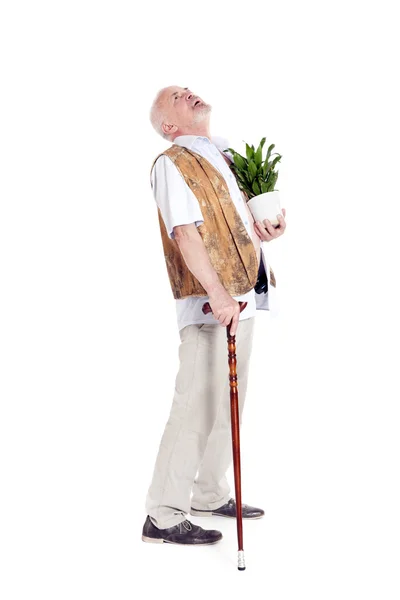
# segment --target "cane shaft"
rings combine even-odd
[[[231,426],[232,430],[232,444],[235,488],[235,496],[237,516],[238,551],[243,551],[243,535],[242,512],[241,475],[240,450],[240,432],[239,409],[238,389],[237,380],[236,341],[235,336],[230,335],[228,325],[227,329],[228,349],[229,377],[230,391]]]

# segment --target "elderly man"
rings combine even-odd
[[[275,284],[273,273],[260,249],[261,243],[277,238],[285,231],[285,208],[278,217],[279,225],[275,229],[269,221],[255,222],[229,165],[231,161],[227,140],[210,136],[210,121],[211,106],[187,88],[172,86],[159,91],[152,105],[150,119],[155,130],[173,145],[155,158],[151,171],[151,182],[157,209],[166,265],[176,305],[178,326],[181,343],[179,349],[179,365],[170,415],[164,431],[146,501],[147,517],[143,526],[142,539],[147,542],[199,545],[216,543],[223,537],[219,531],[203,529],[187,519],[188,514],[201,517],[216,516],[236,518],[236,508],[226,476],[232,458],[226,328],[231,322],[230,332],[237,338],[237,364],[240,422],[245,398],[256,308],[269,310],[268,299]],[[243,504],[243,519],[261,518],[265,513],[262,509]],[[201,307],[208,301],[213,313],[204,314]],[[248,303],[241,313],[239,301]]]

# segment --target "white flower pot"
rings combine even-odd
[[[280,214],[283,216],[281,211],[279,191],[273,191],[254,196],[246,203],[255,219],[255,220],[263,222],[265,218],[270,221],[273,226],[280,225],[276,215]]]

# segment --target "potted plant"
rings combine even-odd
[[[279,172],[276,170],[276,166],[281,159],[281,155],[277,153],[271,153],[276,144],[271,144],[268,148],[265,159],[262,158],[262,153],[266,138],[263,137],[256,151],[255,146],[249,146],[246,142],[246,158],[230,147],[223,151],[232,153],[233,162],[230,166],[235,173],[239,188],[245,193],[248,198],[248,205],[255,219],[262,222],[264,219],[268,219],[273,226],[278,226],[277,214],[281,214],[279,191],[274,189],[277,181]],[[276,154],[276,158],[271,158]]]

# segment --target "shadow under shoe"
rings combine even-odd
[[[147,516],[142,533],[142,540],[146,542],[155,543],[168,543],[186,545],[207,545],[214,544],[222,539],[222,533],[216,530],[206,530],[186,520],[173,527],[162,529],[157,528],[152,522],[149,516]]]

